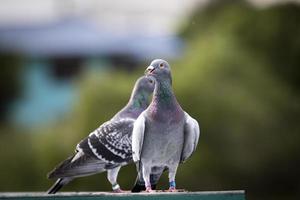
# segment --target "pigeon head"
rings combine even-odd
[[[136,119],[140,114],[142,112],[148,107],[150,102],[150,98],[154,90],[155,86],[155,82],[153,78],[151,77],[143,76],[139,78],[136,81],[129,100],[126,106],[113,117],[113,119],[127,118],[131,118]]]
[[[134,109],[145,109],[148,107],[149,103],[149,99],[153,92],[155,87],[155,83],[153,78],[145,76],[141,76],[136,82],[133,90],[131,96],[129,103],[128,102],[129,107],[133,108]]]
[[[136,90],[142,93],[152,94],[153,91],[155,86],[155,83],[152,77],[143,76],[139,78],[136,82],[135,86]]]
[[[154,77],[157,80],[170,80],[171,83],[171,69],[169,63],[164,60],[160,59],[156,59],[151,62],[150,66],[148,66],[145,72],[146,76],[150,77]]]

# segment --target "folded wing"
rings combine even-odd
[[[77,146],[75,155],[70,157],[61,163],[52,171],[48,175],[49,178],[74,177],[78,177],[101,172],[132,161],[131,138],[133,128],[134,120],[130,118],[113,121],[109,121],[105,123],[80,142]]]
[[[181,158],[181,162],[183,162],[187,160],[192,154],[196,149],[199,140],[200,132],[200,128],[198,122],[190,116],[185,112],[185,116],[184,135],[184,141],[182,153]]]
[[[145,124],[145,118],[144,113],[146,112],[144,112],[140,114],[140,115],[137,119],[134,124],[132,135],[132,151],[133,161],[136,162],[140,160],[140,156],[142,151],[143,142],[144,138]]]

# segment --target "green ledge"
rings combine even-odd
[[[62,200],[66,199],[67,200],[245,200],[245,192],[241,190],[237,190],[235,191],[219,191],[197,192],[179,192],[173,193],[167,192],[145,193],[124,193],[118,194],[107,192],[63,192],[52,195],[47,194],[39,192],[28,192],[24,193],[18,192],[10,192],[0,193],[0,199],[31,200],[35,200],[39,199],[44,200],[52,199]]]

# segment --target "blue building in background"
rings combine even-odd
[[[23,88],[23,93],[22,98],[18,99],[13,105],[13,108],[10,116],[12,120],[21,125],[28,126],[37,125],[49,121],[53,120],[64,114],[71,109],[72,103],[72,99],[76,98],[77,91],[71,79],[58,80],[51,72],[51,67],[44,63],[40,63],[29,63],[25,70],[22,82],[24,83]]]
[[[22,96],[12,103],[9,115],[9,119],[20,125],[27,126],[37,125],[53,120],[58,119],[71,109],[73,100],[77,94],[77,90],[73,78],[80,75],[83,71],[98,69],[99,74],[104,67],[124,68],[128,71],[140,66],[140,63],[159,57],[170,59],[175,58],[180,55],[182,48],[182,42],[177,36],[155,35],[145,35],[138,31],[132,34],[119,33],[114,32],[108,28],[100,28],[87,21],[74,18],[72,19],[66,19],[55,22],[31,25],[5,26],[0,26],[0,54],[8,54],[21,56],[25,62],[22,62],[21,86]],[[92,65],[86,65],[86,63],[95,63]]]

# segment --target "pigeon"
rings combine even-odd
[[[169,192],[176,192],[176,186],[175,177],[177,170],[179,164],[187,160],[195,150],[197,146],[200,134],[200,128],[198,122],[182,109],[175,97],[172,88],[172,83],[171,70],[169,64],[165,61],[161,59],[157,59],[151,62],[150,66],[146,69],[145,74],[150,77],[153,77],[155,81],[155,89],[154,89],[152,101],[147,109],[141,113],[135,122],[132,134],[132,145],[133,161],[137,164],[138,178],[137,184],[144,181],[145,182],[146,192],[154,192],[150,184],[156,183],[164,170],[168,170],[169,186]],[[150,179],[154,177],[154,181]]]
[[[89,134],[89,136],[80,141],[76,147],[75,154],[62,162],[49,173],[48,174],[48,179],[57,179],[53,186],[46,192],[49,194],[55,194],[56,192],[75,178],[91,175],[107,171],[107,178],[112,185],[113,192],[122,192],[117,180],[118,173],[121,167],[132,162],[131,138],[134,122],[141,112],[147,108],[149,104],[149,99],[153,92],[154,88],[154,80],[150,77],[143,76],[137,80],[134,87],[128,104],[110,120],[104,123],[94,131]]]

